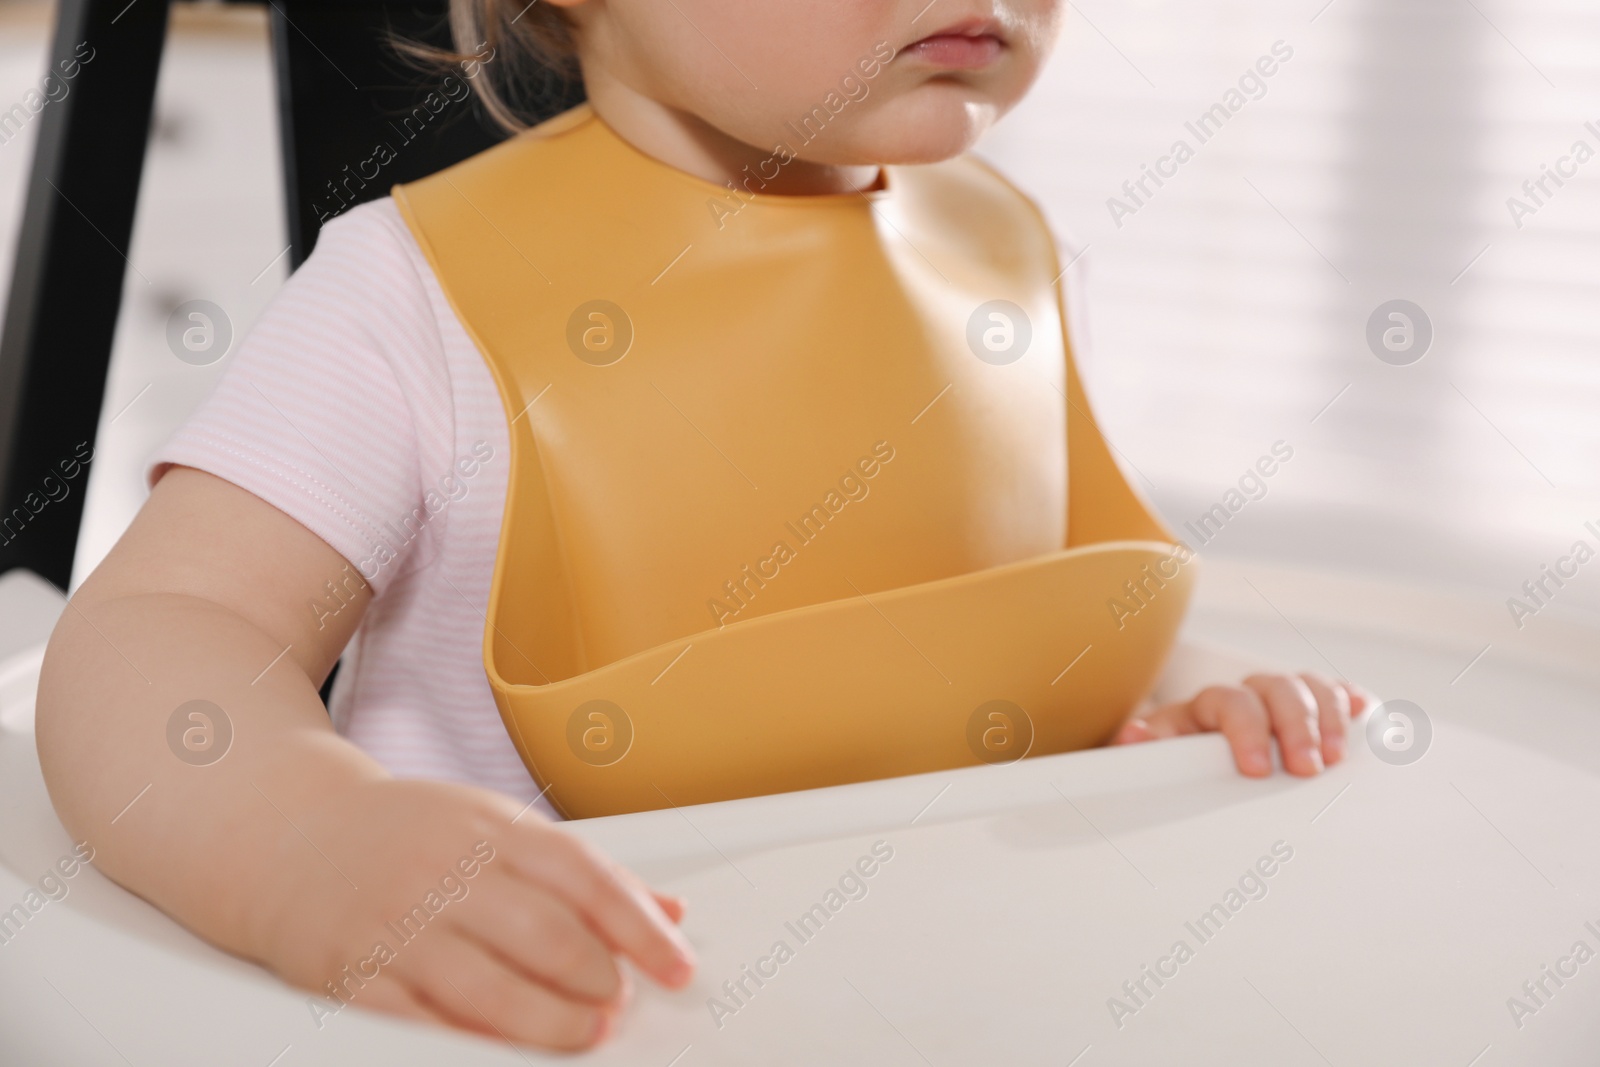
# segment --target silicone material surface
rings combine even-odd
[[[1070,750],[1102,742],[1154,682],[1188,602],[1193,565],[1116,467],[1088,409],[1064,338],[1053,241],[1033,205],[975,159],[886,170],[871,193],[789,198],[715,186],[643,155],[583,106],[433,177],[395,189],[396,201],[500,387],[511,429],[511,475],[485,634],[485,666],[506,726],[529,768],[561,812],[575,818],[726,799]]]

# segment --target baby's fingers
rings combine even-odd
[[[1177,702],[1164,705],[1142,715],[1136,715],[1125,722],[1113,739],[1113,744],[1127,744],[1176,737],[1197,732],[1198,728],[1189,702]]]
[[[1308,776],[1320,773],[1326,767],[1322,757],[1318,702],[1306,684],[1298,678],[1285,675],[1254,675],[1244,680],[1246,687],[1257,693],[1266,705],[1286,769],[1295,775]]]
[[[1351,716],[1351,702],[1349,691],[1343,686],[1334,684],[1313,673],[1302,673],[1299,677],[1314,697],[1317,708],[1317,718],[1321,742],[1322,757],[1326,765],[1338,763],[1346,755],[1348,729]]]
[[[567,1051],[588,1048],[603,1039],[614,1024],[615,1013],[610,1007],[569,999],[518,972],[481,945],[458,935],[455,930],[428,930],[428,937],[400,948],[401,963],[409,963],[403,978],[412,994],[426,1006],[461,1027],[514,1042]],[[405,960],[404,953],[415,952],[414,961]]]
[[[1379,702],[1375,696],[1367,690],[1357,685],[1347,682],[1340,682],[1338,687],[1345,692],[1350,705],[1350,715],[1352,719],[1358,717],[1364,712],[1375,706]]]
[[[452,1025],[450,1019],[419,999],[408,987],[398,980],[381,974],[379,978],[356,991],[352,1002],[361,1007],[402,1017],[428,1021],[447,1027]]]
[[[680,924],[686,912],[686,901],[682,897],[656,891],[631,870],[622,866],[613,866],[614,872],[625,881],[636,893],[647,896],[654,901],[672,922]]]
[[[1191,703],[1195,719],[1202,729],[1221,731],[1230,744],[1239,771],[1247,776],[1262,777],[1269,775],[1272,767],[1270,751],[1272,732],[1267,708],[1261,698],[1251,689],[1227,686],[1213,686],[1201,691]]]
[[[619,1007],[626,999],[626,982],[609,947],[586,924],[581,916],[557,895],[528,886],[525,881],[512,877],[489,878],[473,893],[471,902],[455,914],[455,923],[460,934],[486,948],[561,995]]]
[[[633,959],[644,972],[663,984],[675,988],[688,982],[694,969],[694,955],[686,939],[652,895],[592,846],[564,832],[552,829],[541,832],[539,841],[519,858],[518,870],[535,882],[554,891],[584,918],[613,949]]]
[[[686,903],[684,898],[673,895],[665,894],[651,890],[651,895],[663,912],[675,923],[681,923],[686,911]]]
[[[1157,739],[1146,719],[1138,718],[1133,718],[1126,721],[1113,738],[1112,744],[1121,745],[1137,743]]]

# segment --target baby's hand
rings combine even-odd
[[[1201,732],[1222,731],[1230,743],[1240,773],[1258,777],[1271,774],[1271,738],[1277,737],[1285,768],[1296,775],[1311,776],[1340,761],[1346,752],[1349,723],[1376,702],[1368,693],[1345,682],[1332,682],[1316,674],[1255,674],[1236,686],[1211,686],[1190,700],[1163,705],[1129,719],[1112,743],[1123,744]]]
[[[590,1048],[613,1031],[630,993],[623,957],[661,985],[681,988],[693,975],[693,954],[676,925],[683,903],[655,893],[592,846],[504,796],[469,787],[426,781],[386,780],[365,783],[339,795],[339,802],[298,820],[299,828],[274,843],[292,868],[258,926],[260,957],[289,981],[322,994],[311,1001],[319,1025],[338,1025],[342,1002],[480,1032],[492,1038],[562,1050]]]

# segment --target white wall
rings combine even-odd
[[[1600,157],[1517,227],[1505,201],[1580,139],[1600,151],[1600,8],[1580,0],[1307,0],[1213,0],[1086,0],[1070,10],[1061,49],[1033,95],[987,139],[982,149],[1040,199],[1058,230],[1088,250],[1070,274],[1087,289],[1087,377],[1109,434],[1174,522],[1190,521],[1218,500],[1249,464],[1281,438],[1296,449],[1263,498],[1241,510],[1209,548],[1481,587],[1484,596],[1506,598],[1580,538],[1599,548],[1600,516]],[[1437,330],[1431,351],[1413,366],[1385,365],[1367,347],[1364,324],[1377,305],[1400,296],[1421,305]],[[1185,128],[1279,40],[1294,54],[1204,145]],[[1106,202],[1183,137],[1198,151],[1118,227]],[[1563,606],[1600,608],[1600,560],[1559,594]]]

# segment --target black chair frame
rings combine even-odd
[[[170,0],[59,0],[49,72],[70,82],[69,93],[42,106],[33,121],[39,125],[0,347],[0,573],[25,566],[65,592],[70,580],[112,348],[171,5]],[[356,203],[386,195],[390,185],[426,175],[488,147],[504,136],[475,103],[464,103],[456,89],[450,115],[435,106],[446,72],[428,71],[398,54],[393,37],[448,45],[447,0],[268,0],[291,270],[309,256],[322,223]],[[580,85],[557,85],[542,111],[553,114],[583,99]],[[372,180],[371,154],[380,142],[395,149]]]

